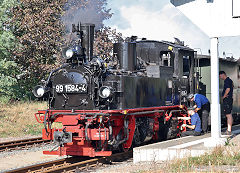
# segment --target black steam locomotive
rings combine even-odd
[[[139,40],[135,37],[128,38],[125,42],[115,43],[113,49],[113,56],[107,60],[101,59],[93,55],[94,24],[84,24],[82,25],[73,26],[73,33],[76,33],[79,39],[78,43],[71,46],[63,50],[63,56],[65,60],[65,64],[59,68],[52,71],[43,85],[38,85],[33,92],[36,97],[47,97],[49,102],[49,109],[44,111],[39,111],[36,115],[38,121],[44,123],[43,136],[44,139],[52,139],[59,143],[60,148],[56,151],[46,151],[45,154],[75,155],[88,156],[104,156],[111,155],[112,150],[120,148],[127,150],[133,145],[137,146],[149,140],[157,141],[171,137],[175,137],[180,132],[179,128],[182,122],[173,117],[180,116],[186,116],[186,109],[182,105],[187,103],[186,97],[188,93],[196,92],[198,87],[198,75],[194,73],[194,50],[187,47],[182,42],[177,39],[175,43],[163,41]],[[61,129],[52,129],[50,125],[54,122],[61,122],[63,126]]]
[[[186,95],[190,92],[192,93],[196,91],[198,78],[194,73],[194,50],[184,46],[182,42],[173,43],[162,41],[156,41],[146,40],[136,41],[136,37],[131,37],[127,42],[117,43],[114,44],[113,55],[112,59],[107,62],[93,55],[94,24],[85,24],[77,26],[73,25],[73,32],[79,36],[79,43],[62,51],[66,62],[63,66],[51,72],[43,86],[37,86],[33,92],[36,97],[41,97],[45,94],[49,99],[50,109],[71,110],[90,110],[95,109],[99,110],[124,109],[143,107],[147,107],[182,104],[186,102]]]

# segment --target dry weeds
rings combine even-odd
[[[183,172],[187,171],[194,172],[210,172],[235,172],[240,170],[240,146],[233,143],[220,147],[215,147],[211,153],[207,153],[201,156],[197,157],[190,157],[183,159],[177,159],[173,161],[168,165],[168,169],[172,171],[169,172]]]
[[[45,102],[16,102],[16,103],[0,105],[0,137],[17,137],[21,136],[22,137],[26,135],[40,135],[41,133],[41,129],[43,128],[42,124],[39,124],[36,120],[34,114],[39,110],[43,110],[47,108],[47,103]]]
[[[218,173],[227,172],[240,172],[240,135],[236,135],[233,139],[229,139],[225,146],[217,147],[215,147],[209,154],[209,152],[197,157],[188,157],[181,159],[177,159],[169,161],[160,162],[156,162],[154,161],[147,164],[151,167],[146,170],[146,166],[144,163],[136,165],[140,168],[128,172],[139,173],[157,173],[174,172],[178,173],[183,172],[220,172]]]

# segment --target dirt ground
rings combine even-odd
[[[139,163],[133,164],[133,159],[130,159],[128,160],[120,163],[116,162],[112,163],[112,165],[105,165],[102,167],[91,171],[92,173],[96,172],[95,173],[131,173],[150,172],[148,173],[157,172],[170,172],[168,171],[164,171],[164,166],[165,162],[149,162]]]
[[[240,145],[240,134],[238,135],[233,137],[229,142],[231,144],[238,146]]]
[[[24,150],[14,150],[7,152],[1,152],[0,155],[0,172],[4,172],[4,170],[16,169],[17,168],[39,163],[57,159],[63,158],[63,157],[52,155],[44,155],[43,152],[45,150],[50,150],[55,146],[52,144],[42,144],[42,145],[34,147],[29,148]],[[1,141],[8,141],[12,138],[3,138],[5,139],[1,139]],[[24,138],[14,138],[15,140],[22,139]]]
[[[8,170],[11,169],[25,166],[36,163],[41,162],[47,161],[59,158],[58,156],[44,155],[43,156],[42,151],[25,151],[27,152],[23,152],[7,156],[0,158],[0,171]]]

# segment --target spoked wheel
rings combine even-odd
[[[180,130],[177,128],[178,124],[178,120],[175,120],[171,119],[171,121],[170,121],[166,124],[167,126],[167,139],[172,139],[177,138],[179,133],[180,133]]]
[[[133,143],[132,146],[135,147],[140,146],[142,142],[142,136],[145,136],[141,133],[141,129],[140,129],[137,127],[136,127],[133,139]]]

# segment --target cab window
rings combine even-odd
[[[183,74],[184,76],[188,76],[189,75],[190,67],[190,57],[188,56],[183,56]]]
[[[161,58],[160,56],[161,61],[160,59],[160,65],[163,66],[167,66],[171,67],[172,66],[171,55],[169,52],[164,52],[166,53],[161,53]]]

